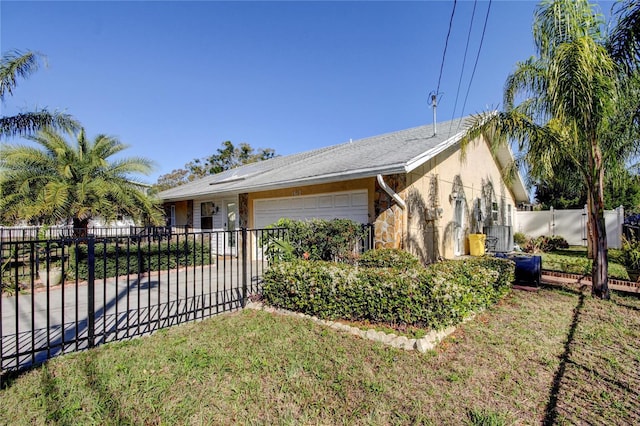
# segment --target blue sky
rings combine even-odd
[[[90,137],[105,132],[131,145],[124,155],[148,157],[156,163],[156,171],[144,180],[153,184],[158,176],[184,166],[190,160],[213,154],[223,141],[248,142],[255,147],[274,148],[278,154],[285,155],[434,122],[428,94],[436,89],[454,1],[394,2],[226,2],[208,1],[14,2],[2,0],[0,4],[0,44],[2,53],[10,49],[35,50],[46,55],[48,65],[20,83],[16,92],[2,104],[2,116],[42,107],[70,112],[84,125]],[[488,1],[477,1],[464,72],[462,66],[474,1],[458,1],[442,73],[438,111],[438,122],[500,106],[504,81],[516,63],[533,55],[531,25],[536,1],[492,1],[481,53],[464,112],[462,108],[481,37]],[[600,2],[603,12],[609,12],[612,2]],[[456,95],[462,74],[462,83],[455,113]]]

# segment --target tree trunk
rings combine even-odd
[[[590,203],[589,198],[591,197],[591,193],[587,190],[587,205],[586,203],[585,208],[587,215],[587,221],[586,225],[587,231],[586,235],[587,239],[587,258],[593,261],[594,257],[594,248],[596,244],[594,237],[595,233],[594,233],[592,221],[589,216],[589,207]]]
[[[592,291],[593,295],[602,299],[609,299],[610,295],[608,287],[608,266],[607,243],[603,210],[595,205],[589,214],[589,218],[593,225],[592,228],[594,231],[594,254],[592,272]]]
[[[602,161],[601,154],[598,148],[594,146],[593,153],[593,178],[589,180],[587,187],[588,195],[588,214],[589,228],[592,233],[591,239],[593,244],[592,287],[592,294],[599,298],[608,300],[611,296],[608,287],[608,260],[606,230],[604,218],[604,196],[603,192],[604,184],[604,171],[602,165]]]

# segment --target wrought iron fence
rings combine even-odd
[[[19,371],[58,355],[87,349],[103,343],[120,340],[151,333],[162,328],[186,322],[198,320],[243,307],[250,295],[260,292],[262,276],[269,262],[265,247],[269,234],[276,238],[286,238],[286,230],[276,229],[194,232],[172,232],[166,236],[161,230],[122,236],[89,236],[85,238],[62,238],[43,240],[0,240],[0,384],[6,372]],[[359,252],[373,247],[373,228],[369,225],[367,236],[356,245]]]
[[[257,244],[257,233],[266,231],[243,229],[223,232],[178,233],[164,239],[154,238],[154,234],[120,237],[90,237],[79,239],[67,239],[0,242],[1,275],[0,322],[0,368],[2,372],[20,370],[60,354],[86,349],[104,343],[149,333],[173,325],[196,320],[243,307],[249,294],[259,291],[262,273],[267,265]],[[234,247],[235,256],[230,255],[230,242],[241,247]]]
[[[52,226],[14,226],[10,227],[0,226],[0,241],[8,242],[13,241],[22,241],[44,239],[55,239],[83,237],[87,235],[92,235],[96,237],[122,237],[126,236],[151,235],[155,238],[169,238],[174,234],[179,233],[183,234],[189,232],[189,227],[185,226],[167,226],[163,227],[153,226],[91,226],[87,228],[73,228],[72,226],[58,225]]]

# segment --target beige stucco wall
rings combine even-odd
[[[441,153],[431,160],[407,174],[407,188],[400,194],[407,204],[406,214],[406,248],[426,262],[433,261],[441,257],[446,258],[455,258],[454,247],[455,222],[454,215],[455,199],[456,193],[463,206],[462,234],[463,238],[462,254],[469,253],[468,233],[482,232],[482,226],[493,224],[505,225],[513,224],[515,213],[515,197],[503,182],[498,166],[494,160],[486,142],[471,143],[466,152],[466,160],[461,161],[461,151],[453,147]],[[492,221],[492,202],[498,203],[498,221]],[[484,214],[479,222],[475,202],[479,205]]]
[[[363,189],[368,191],[368,214],[371,222],[375,216],[373,200],[374,198],[375,178],[365,178],[324,184],[299,186],[282,189],[249,193],[247,198],[248,208],[248,228],[254,227],[254,220],[253,201],[258,199],[288,197],[297,196],[316,195],[334,192],[349,191]]]

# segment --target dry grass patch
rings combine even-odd
[[[538,424],[545,420],[571,423],[584,421],[587,410],[597,413],[596,423],[639,423],[638,399],[640,356],[640,312],[638,300],[618,297],[612,302],[601,302],[570,291],[542,290],[536,293],[516,292],[460,328],[431,353],[406,352],[316,324],[309,320],[250,310],[157,332],[153,336],[105,346],[91,351],[60,357],[13,380],[1,394],[0,424],[456,424]],[[576,327],[575,310],[580,310]]]

